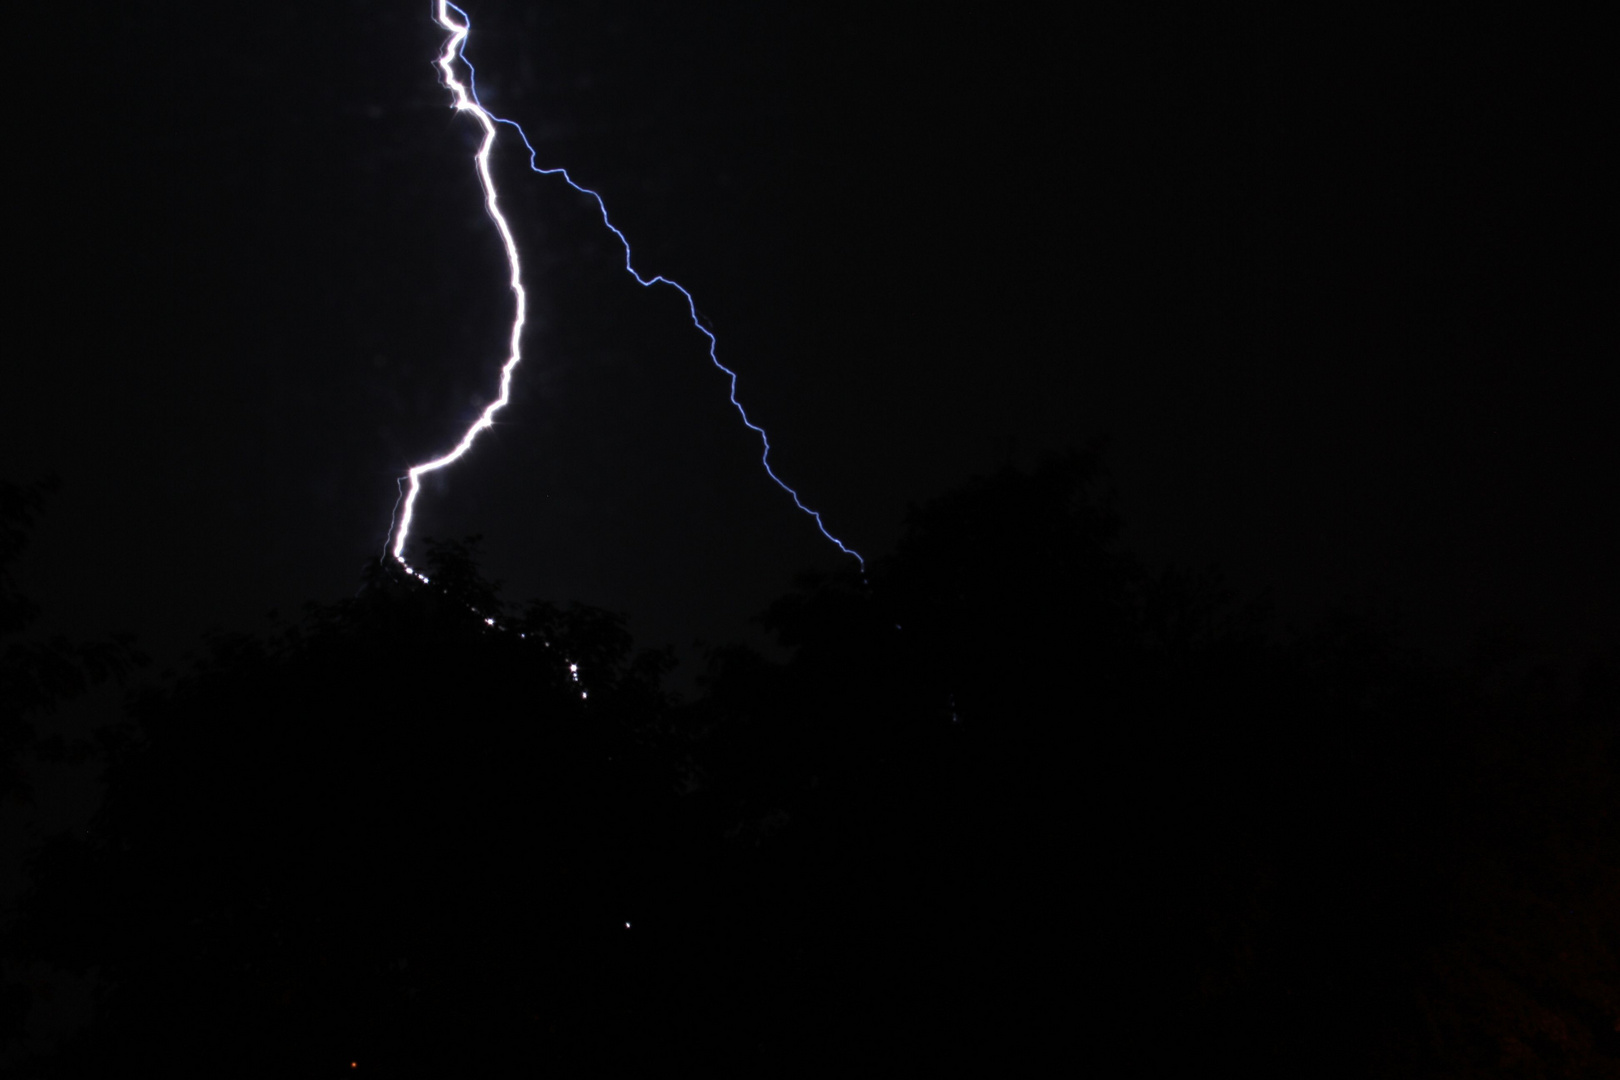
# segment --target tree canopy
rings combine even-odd
[[[1126,552],[1096,448],[978,479],[910,513],[902,543],[867,575],[807,576],[760,619],[791,653],[779,663],[740,647],[716,649],[692,701],[663,690],[669,655],[636,650],[621,616],[586,607],[508,603],[478,569],[475,542],[434,544],[421,581],[379,562],[357,596],[256,634],[216,634],[192,671],[135,698],[94,830],[43,851],[15,950],[98,973],[103,990],[93,1024],[32,1065],[42,1077],[160,1066],[166,1074],[319,1075],[361,1065],[380,1075],[454,1075],[532,1067],[645,1069],[681,1062],[724,1071],[860,1068],[1018,1069],[1062,1059],[1114,1075],[1170,1075],[1227,1066],[1255,1075],[1612,1076],[1620,1065],[1614,675],[1599,661],[1562,697],[1533,669],[1492,695],[1406,655],[1376,623],[1345,615],[1293,634],[1207,576],[1152,571]]]

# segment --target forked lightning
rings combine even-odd
[[[450,34],[436,63],[457,111],[472,113],[484,134],[474,158],[488,214],[497,226],[507,257],[515,309],[510,334],[509,355],[501,370],[498,394],[448,453],[411,468],[401,480],[402,489],[390,533],[390,554],[415,575],[403,556],[423,476],[454,463],[469,450],[479,434],[493,425],[495,415],[509,402],[513,373],[521,361],[521,342],[526,316],[526,300],[518,249],[508,222],[500,210],[489,160],[500,124],[512,127],[528,149],[530,169],[543,175],[557,175],[576,190],[594,199],[601,211],[603,223],[623,244],[627,270],[642,287],[663,284],[678,290],[685,299],[694,325],[708,340],[710,361],[730,378],[730,399],[747,427],[761,436],[763,466],[773,481],[791,496],[796,506],[811,517],[826,538],[865,567],[863,558],[827,530],[819,513],[804,504],[795,490],[782,481],[769,464],[770,444],[765,429],[751,421],[736,396],[737,374],[718,361],[716,336],[700,321],[693,296],[681,284],[662,276],[644,277],[633,268],[629,240],[609,219],[605,203],[598,193],[575,182],[563,167],[543,168],[536,162],[536,152],[517,122],[495,117],[481,106],[477,97],[472,66],[462,54],[471,24],[467,13],[447,0],[438,0],[435,20]],[[466,66],[469,78],[465,84],[456,75],[457,60]]]

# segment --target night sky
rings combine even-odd
[[[1339,601],[1397,608],[1419,645],[1455,653],[1503,629],[1562,651],[1615,640],[1618,440],[1599,306],[1613,301],[1612,256],[1592,228],[1595,63],[1582,60],[1577,29],[1474,9],[1465,17],[1145,10],[1114,16],[1080,5],[988,5],[965,13],[918,5],[468,3],[483,102],[524,125],[541,159],[602,192],[643,273],[669,275],[691,288],[753,417],[771,431],[778,470],[853,548],[881,557],[896,540],[905,507],[1004,462],[1106,436],[1131,545],[1153,560],[1222,566],[1245,589],[1271,588],[1285,615]],[[252,627],[266,610],[349,594],[385,538],[398,475],[449,445],[492,391],[510,311],[502,258],[471,169],[476,127],[453,114],[431,64],[442,42],[428,3],[52,5],[19,37],[30,73],[13,98],[22,131],[11,169],[31,190],[12,202],[13,248],[27,270],[13,301],[8,389],[0,398],[0,460],[11,479],[62,478],[21,573],[55,625],[86,634],[127,627],[164,659],[190,647],[208,624]],[[516,597],[570,598],[628,611],[647,644],[735,640],[796,572],[843,559],[768,480],[677,293],[637,287],[591,205],[557,179],[529,175],[515,139],[503,135],[496,174],[525,259],[533,313],[513,404],[471,456],[428,486],[417,535],[485,537],[486,567]]]
[[[873,570],[865,580],[767,475],[685,298],[640,286],[596,206],[559,177],[536,175],[510,129],[494,156],[499,195],[522,255],[530,312],[511,403],[465,458],[427,479],[408,551],[433,585],[376,569],[411,464],[443,454],[495,394],[513,298],[472,155],[481,129],[451,108],[429,1],[52,3],[11,19],[10,314],[0,436],[0,1062],[151,1062],[163,1075],[474,1075],[544,1060],[562,1071],[639,1074],[687,1059],[740,1075],[875,1070],[1021,1074],[1018,1056],[1075,1055],[1103,1075],[1202,1075],[1244,1060],[1254,1075],[1589,1075],[1620,1060],[1619,478],[1604,36],[1550,14],[1357,6],[919,4],[466,0],[482,104],[521,124],[543,165],[599,191],[642,272],[687,286],[780,475]],[[424,539],[483,538],[476,564]],[[60,481],[34,523],[27,484]],[[1216,568],[1240,602],[1228,604],[1203,569]]]

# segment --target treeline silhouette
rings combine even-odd
[[[742,647],[715,649],[695,700],[679,701],[661,688],[671,657],[635,648],[620,617],[584,606],[509,605],[480,573],[472,543],[433,544],[424,583],[379,563],[358,595],[261,634],[218,634],[185,676],[133,698],[128,725],[105,737],[107,796],[88,836],[59,838],[41,851],[7,954],[96,973],[99,995],[92,1023],[26,1064],[18,1075],[490,1075],[682,1068],[729,1073],[1081,1070],[1106,1075],[1577,1077],[1620,1075],[1620,888],[1614,667],[1594,658],[1568,693],[1548,670],[1501,665],[1493,683],[1420,664],[1372,620],[1342,615],[1290,631],[1207,576],[1152,571],[1126,553],[1096,447],[980,478],[910,513],[896,553],[860,575],[809,576],[761,616],[791,656],[778,663]],[[8,718],[36,706],[6,697]]]

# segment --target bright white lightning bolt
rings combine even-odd
[[[451,33],[437,63],[452,94],[454,108],[460,112],[471,112],[484,130],[484,137],[474,158],[488,213],[498,228],[510,267],[510,286],[515,298],[515,311],[510,337],[510,354],[501,370],[499,396],[488,405],[451,451],[431,461],[411,467],[407,474],[408,487],[402,497],[392,549],[393,556],[409,569],[403,555],[423,475],[451,464],[468,451],[479,433],[493,426],[494,417],[509,401],[512,375],[521,360],[521,337],[526,318],[526,294],[522,284],[520,257],[509,224],[501,212],[488,160],[496,138],[495,119],[478,105],[469,87],[458,81],[453,68],[471,24],[465,13],[445,0],[439,2],[436,21]],[[463,17],[459,25],[449,17],[452,9]]]
[[[498,397],[487,406],[450,452],[409,469],[391,532],[391,555],[413,574],[423,576],[409,566],[403,555],[423,475],[448,466],[468,452],[479,433],[493,426],[495,415],[509,402],[512,374],[521,361],[520,343],[526,317],[526,299],[517,247],[508,223],[500,210],[488,159],[496,138],[496,124],[506,124],[515,129],[529,152],[530,169],[543,175],[560,175],[572,188],[595,199],[605,225],[619,239],[625,250],[626,268],[641,286],[665,284],[679,291],[686,300],[693,325],[708,339],[710,360],[730,378],[730,399],[745,424],[762,438],[762,464],[773,481],[791,496],[797,508],[812,517],[821,533],[844,553],[856,558],[864,571],[864,559],[827,530],[819,513],[804,504],[796,491],[780,479],[769,464],[770,444],[765,429],[751,421],[736,396],[737,374],[718,361],[716,336],[700,321],[692,294],[678,283],[659,274],[646,279],[632,266],[630,245],[622,232],[610,222],[605,203],[598,193],[575,182],[563,167],[544,169],[535,163],[536,152],[518,123],[493,116],[479,104],[472,76],[473,66],[464,59],[463,50],[470,28],[470,16],[448,0],[437,0],[436,20],[450,35],[437,63],[457,111],[472,113],[485,133],[475,159],[487,212],[498,228],[510,267],[510,286],[515,298],[515,312],[511,329],[509,357],[501,369]],[[465,85],[455,76],[454,63],[458,59],[468,67],[469,81]]]

